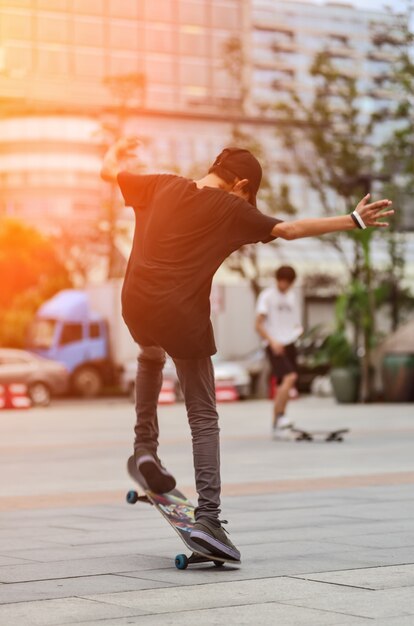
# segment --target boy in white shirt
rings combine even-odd
[[[272,428],[273,438],[282,438],[288,435],[292,424],[285,414],[290,392],[297,380],[296,353],[295,342],[303,332],[300,320],[300,311],[292,287],[296,278],[295,270],[289,266],[281,266],[275,271],[276,284],[262,291],[258,299],[256,311],[256,329],[266,343],[266,353],[270,363],[272,373],[276,380],[278,385],[274,406]]]

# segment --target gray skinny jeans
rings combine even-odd
[[[198,494],[198,506],[195,511],[196,520],[202,517],[217,521],[220,511],[220,494],[221,488],[218,414],[216,408],[215,386],[213,365],[210,357],[198,359],[174,359],[178,377],[184,396],[188,419],[191,430],[196,489]],[[136,402],[135,449],[142,447],[157,455],[159,429],[157,413],[158,398],[162,383],[162,371],[165,361],[165,352],[160,346],[142,347],[138,360],[136,383]]]

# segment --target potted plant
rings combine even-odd
[[[329,374],[336,400],[341,403],[350,403],[357,402],[359,398],[360,378],[361,380],[359,362],[354,350],[345,333],[344,329],[338,328],[325,339],[319,351],[318,358],[319,362],[329,363],[331,368]]]

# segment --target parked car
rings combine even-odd
[[[137,359],[129,359],[121,366],[120,371],[119,385],[121,390],[124,394],[128,395],[131,401],[135,401],[135,382],[137,370]],[[163,376],[164,380],[171,380],[174,384],[177,397],[181,399],[182,396],[174,363],[172,359],[168,356],[163,371]]]
[[[251,392],[251,380],[250,375],[246,367],[242,364],[236,361],[224,359],[218,353],[212,357],[216,386],[227,384],[234,386],[240,399],[245,399],[249,397]]]
[[[49,405],[51,396],[60,395],[64,393],[68,390],[69,378],[69,374],[66,368],[59,363],[38,356],[23,350],[0,348],[0,384],[23,383],[27,385],[29,395],[34,405],[43,406]]]
[[[212,359],[213,361],[216,385],[221,385],[226,384],[233,385],[236,389],[238,394],[241,399],[247,398],[250,394],[251,384],[249,372],[243,365],[236,362],[223,359],[218,355],[214,355]],[[121,390],[130,396],[132,401],[134,398],[135,380],[137,368],[137,363],[135,359],[128,361],[124,364],[120,379]],[[174,382],[177,399],[181,400],[183,399],[174,363],[170,357],[167,357],[163,372],[164,379],[170,380]]]

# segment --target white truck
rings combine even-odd
[[[40,307],[32,324],[29,334],[28,349],[42,356],[62,363],[69,371],[72,391],[77,395],[85,397],[93,397],[100,394],[104,385],[114,385],[118,383],[120,374],[127,363],[137,358],[138,348],[129,333],[121,315],[121,299],[122,279],[114,279],[100,285],[90,286],[84,290],[64,289]]]

